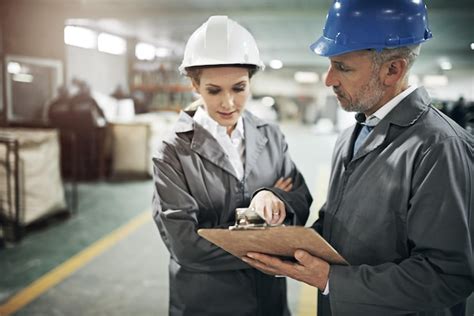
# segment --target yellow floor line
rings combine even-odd
[[[330,174],[330,167],[326,165],[317,167],[317,179],[315,188],[311,195],[314,197],[314,202],[312,206],[312,210],[306,226],[310,226],[318,217],[318,213],[317,213],[326,200],[327,193]],[[304,283],[301,283],[300,295],[297,313],[298,316],[313,316],[317,315],[317,289]]]
[[[69,259],[29,285],[10,299],[4,304],[0,306],[0,315],[5,316],[14,313],[65,279],[99,255],[133,232],[147,222],[151,220],[151,211],[145,211],[111,233]]]
[[[311,211],[306,226],[310,226],[317,220],[318,216],[318,212],[319,210],[326,200],[330,175],[330,165],[322,165],[317,167],[317,176],[315,185],[314,189],[311,193],[313,197],[313,203],[311,207]]]

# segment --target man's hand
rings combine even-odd
[[[323,291],[324,291],[328,281],[330,266],[327,262],[317,257],[312,256],[307,252],[303,250],[296,250],[294,256],[297,261],[296,263],[287,261],[280,260],[279,258],[259,253],[251,252],[241,259],[253,267],[258,269],[265,273],[273,275],[284,275],[296,280],[303,282],[316,287]]]
[[[278,188],[286,192],[292,191],[291,190],[293,186],[292,179],[293,178],[289,177],[285,179],[282,177],[275,182],[274,187]]]
[[[276,196],[270,191],[262,190],[255,195],[252,200],[249,207],[255,210],[259,216],[263,218],[268,224],[273,225],[277,225],[282,224],[286,216],[286,212],[284,203]]]

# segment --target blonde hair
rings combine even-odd
[[[253,65],[235,64],[232,64],[228,65],[219,65],[205,66],[201,66],[187,67],[186,70],[186,76],[187,76],[192,80],[198,84],[200,83],[200,79],[201,75],[203,69],[209,68],[226,67],[236,67],[248,69],[249,75],[249,79],[258,71],[257,67]]]

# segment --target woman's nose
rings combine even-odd
[[[234,107],[234,97],[233,95],[229,93],[225,93],[223,97],[222,104],[223,108],[229,109]]]

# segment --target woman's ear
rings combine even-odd
[[[197,83],[195,79],[191,79],[192,85],[196,93],[200,94],[199,91],[199,83]]]
[[[403,79],[406,72],[408,63],[406,59],[400,59],[396,59],[388,62],[382,68],[382,73],[383,79],[382,81],[385,86],[392,86],[397,85],[398,82]]]

